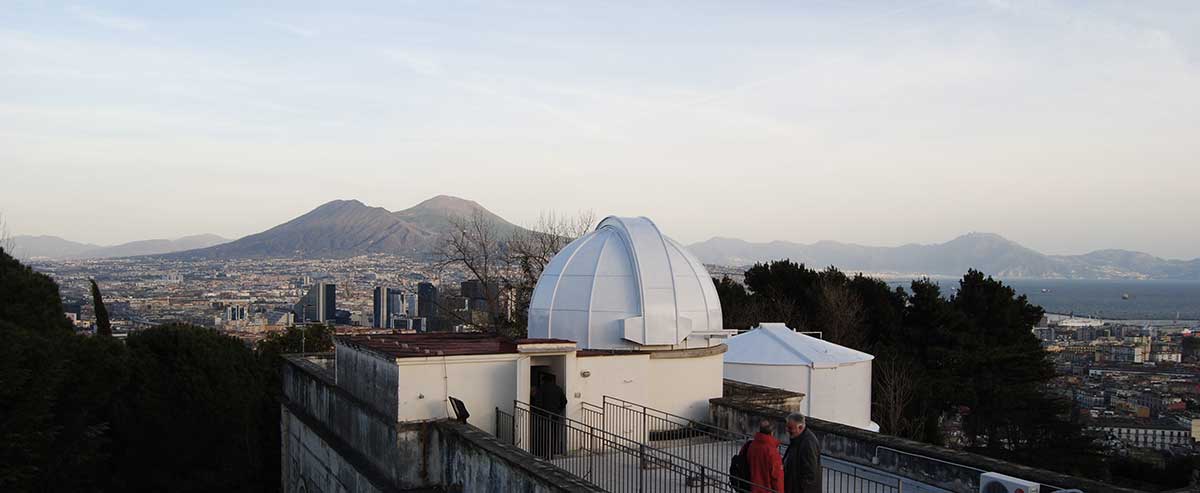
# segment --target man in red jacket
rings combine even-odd
[[[774,437],[774,424],[768,420],[761,420],[759,431],[754,436],[752,441],[747,445],[746,456],[751,482],[755,485],[750,493],[768,493],[784,491],[784,475],[779,448],[780,443]]]

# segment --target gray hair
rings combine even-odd
[[[804,415],[799,413],[792,413],[787,416],[787,421],[803,426],[806,425],[806,419]]]

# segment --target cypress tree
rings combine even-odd
[[[95,280],[91,279],[91,291],[93,299],[94,308],[94,312],[96,320],[96,335],[110,338],[112,335],[111,325],[108,313],[102,299],[101,293]]]

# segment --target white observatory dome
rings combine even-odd
[[[528,334],[530,338],[557,338],[575,341],[583,349],[638,349],[644,346],[678,346],[694,333],[721,331],[722,315],[719,299],[709,273],[700,262],[678,243],[662,234],[654,223],[645,217],[630,218],[610,216],[602,221],[595,230],[570,243],[547,264],[536,285],[529,311]]]

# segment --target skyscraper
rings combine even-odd
[[[417,301],[418,308],[416,316],[426,318],[429,324],[435,326],[437,325],[438,311],[437,301],[438,297],[438,288],[431,283],[427,282],[418,283],[417,289],[418,303]]]
[[[374,289],[373,300],[373,326],[376,328],[395,328],[394,322],[405,310],[405,298],[403,292],[398,289],[379,286]]]
[[[298,323],[317,322],[326,322],[334,319],[336,311],[336,284],[330,283],[318,283],[310,288],[306,295],[301,298],[293,307]]]

